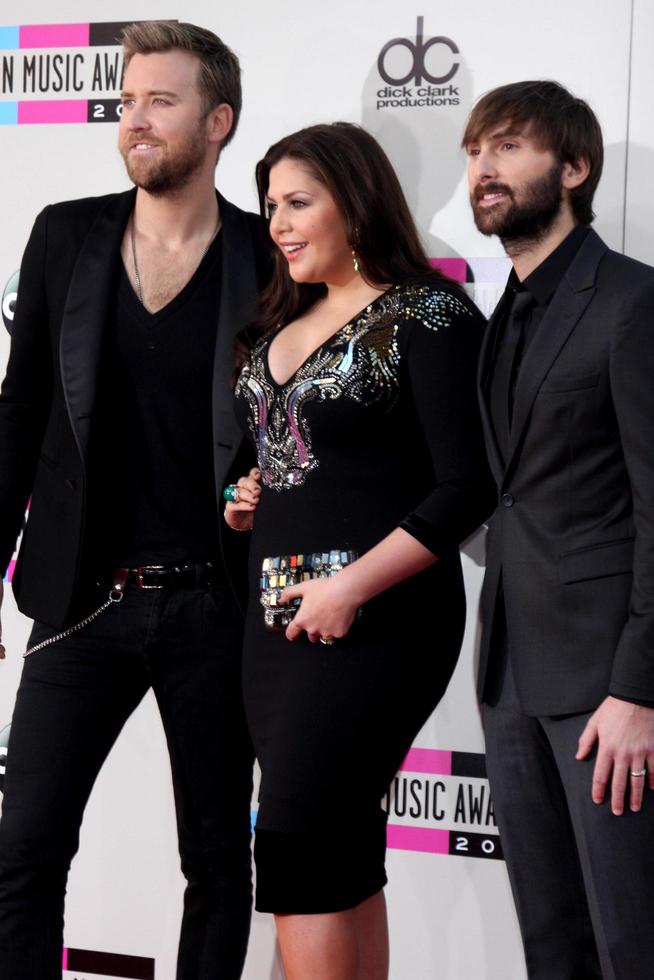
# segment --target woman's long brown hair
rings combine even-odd
[[[304,164],[309,172],[326,187],[336,203],[345,223],[348,241],[356,252],[362,275],[367,282],[374,285],[420,282],[445,283],[456,286],[450,279],[430,266],[398,179],[388,158],[378,142],[363,128],[351,123],[338,122],[308,127],[288,136],[271,146],[255,169],[261,215],[267,216],[267,196],[271,168],[284,159],[296,160]],[[279,249],[275,249],[273,276],[261,297],[258,318],[238,335],[237,342],[237,370],[248,360],[249,353],[260,338],[299,317],[327,292],[324,283],[296,283],[289,274],[288,263]]]

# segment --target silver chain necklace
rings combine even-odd
[[[132,213],[130,221],[130,236],[132,257],[134,269],[134,275],[136,287],[136,291],[140,302],[144,305],[141,280],[137,261],[134,214]],[[216,226],[204,249],[196,266],[196,270],[202,262],[219,231],[221,226],[221,218],[219,213]]]

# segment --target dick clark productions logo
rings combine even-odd
[[[378,74],[388,84],[377,91],[377,109],[388,107],[410,107],[458,105],[460,101],[459,87],[450,83],[461,66],[455,56],[459,54],[459,48],[451,38],[441,35],[424,39],[424,17],[418,17],[415,41],[407,37],[397,37],[387,42],[380,51],[377,62]],[[407,69],[407,61],[402,49],[408,51],[410,58]]]

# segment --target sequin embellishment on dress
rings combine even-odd
[[[283,385],[277,385],[266,371],[266,360],[271,338],[266,338],[255,347],[250,362],[240,374],[235,391],[236,396],[246,398],[250,408],[249,426],[257,448],[258,461],[264,485],[279,491],[301,485],[320,463],[312,452],[311,433],[304,414],[307,402],[331,400],[346,397],[364,405],[381,403],[390,410],[399,396],[399,373],[398,320],[420,320],[430,330],[449,325],[454,317],[470,311],[455,295],[429,286],[398,286],[381,295],[360,314],[323,343]]]

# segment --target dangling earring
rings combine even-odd
[[[355,274],[359,272],[359,265],[358,256],[354,248],[351,248],[351,252]]]

